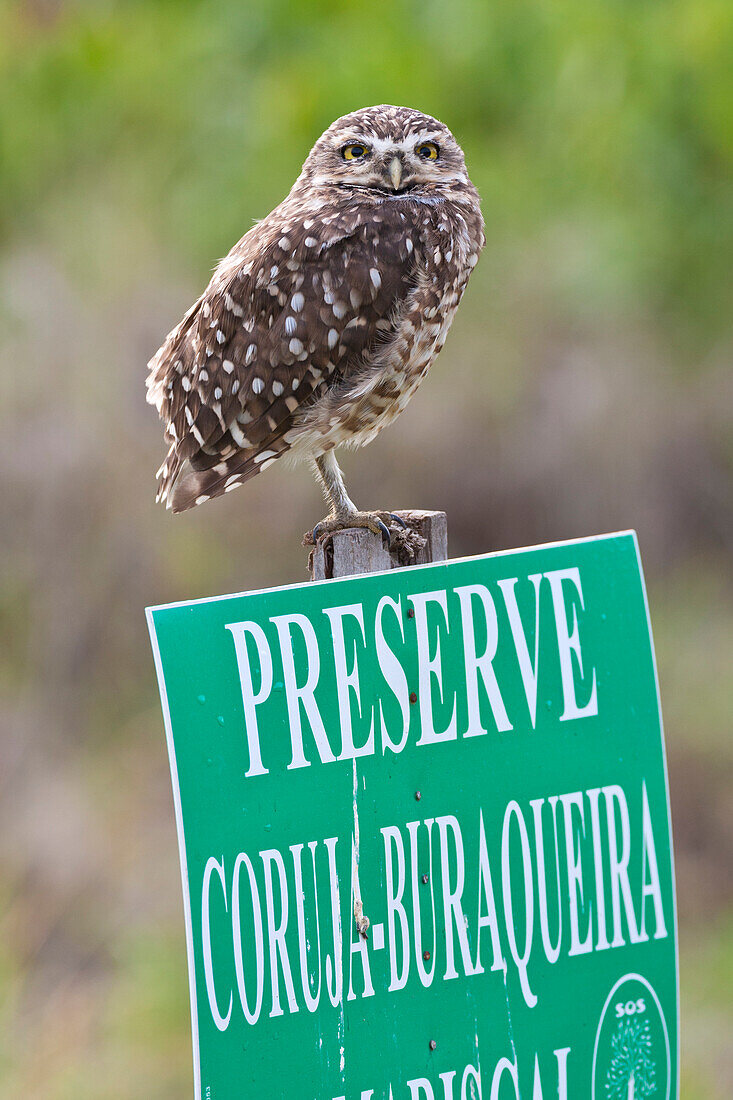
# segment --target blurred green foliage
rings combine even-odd
[[[135,1096],[175,1100],[190,1094],[188,1013],[177,857],[165,749],[142,610],[147,604],[296,580],[305,575],[300,536],[323,508],[306,472],[275,469],[240,492],[174,520],[153,505],[152,478],[163,452],[160,428],[143,398],[144,364],[236,239],[285,195],[313,141],[335,117],[367,103],[403,103],[436,114],[456,132],[482,197],[488,242],[444,352],[398,427],[347,464],[353,496],[367,505],[445,507],[454,555],[636,525],[647,570],[668,742],[681,914],[684,1097],[723,1100],[733,1095],[733,832],[730,655],[733,648],[733,375],[729,367],[733,342],[733,6],[729,0],[384,0],[219,0],[26,0],[0,0],[0,462],[3,473],[0,592],[0,686],[8,732],[0,746],[0,1095],[5,1100],[123,1100]]]
[[[361,1],[179,2],[5,5],[0,14],[0,224],[5,235],[25,231],[43,217],[46,229],[65,225],[63,215],[84,194],[119,211],[141,211],[156,220],[164,241],[203,272],[231,246],[231,229],[265,213],[289,187],[310,142],[340,113],[371,102],[406,102],[448,120],[464,146],[483,197],[489,240],[512,239],[570,219],[585,259],[559,290],[591,302],[598,294],[622,311],[660,313],[671,330],[671,344],[693,323],[696,339],[714,340],[733,305],[729,267],[733,238],[733,198],[729,175],[733,158],[733,8],[727,0],[561,0],[555,4],[534,0],[374,0],[367,15]],[[93,276],[103,277],[108,251],[100,239]]]

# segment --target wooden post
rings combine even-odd
[[[396,525],[391,528],[392,543],[388,551],[381,536],[363,528],[344,529],[320,539],[311,552],[309,565],[312,580],[330,579],[382,571],[405,566],[431,563],[447,559],[447,518],[444,512],[413,510],[405,510],[394,513],[403,519],[407,525],[406,531]]]

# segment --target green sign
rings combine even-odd
[[[678,1096],[678,1024],[675,899],[664,751],[650,627],[636,539],[626,533],[377,574],[152,608],[148,613],[167,731],[180,845],[190,976],[196,1097],[219,1100],[242,1097],[365,1100],[627,1100]]]

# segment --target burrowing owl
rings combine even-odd
[[[333,510],[321,530],[358,525],[383,530],[383,513],[359,513],[347,493],[334,452],[338,446],[365,446],[404,409],[440,349],[484,241],[478,194],[468,177],[461,148],[445,125],[416,110],[385,105],[359,110],[335,121],[316,142],[287,198],[246,234],[217,267],[209,285],[149,363],[148,398],[163,418],[170,450],[159,472],[159,498],[177,513],[232,490],[288,453],[312,460]]]

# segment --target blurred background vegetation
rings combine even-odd
[[[379,101],[409,104],[443,118],[461,141],[484,203],[488,243],[444,352],[406,415],[369,450],[346,460],[350,489],[362,506],[445,508],[453,556],[635,526],[646,565],[666,721],[678,870],[682,979],[683,1097],[716,1100],[733,1096],[733,741],[731,737],[733,403],[731,258],[733,242],[733,4],[720,0],[373,0],[270,0],[0,2],[0,460],[2,491],[0,826],[0,1096],[5,1100],[117,1100],[137,1096],[175,1100],[191,1095],[190,1040],[177,851],[163,732],[143,612],[144,605],[305,579],[300,536],[323,512],[309,471],[279,470],[196,512],[173,518],[153,504],[153,474],[164,452],[160,426],[144,399],[145,363],[205,283],[216,260],[287,192],[311,144],[334,116]]]

